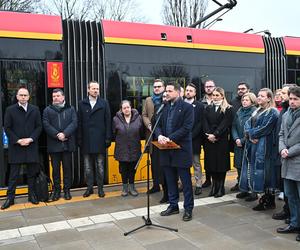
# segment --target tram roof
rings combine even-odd
[[[170,47],[189,48],[215,50],[248,52],[259,53],[264,53],[264,46],[262,37],[259,35],[231,32],[209,30],[201,29],[176,27],[172,26],[148,24],[102,20],[103,34],[105,43],[127,44]],[[162,39],[162,35],[166,37],[166,39]],[[188,35],[190,39],[188,40]]]
[[[62,24],[60,16],[44,15],[27,13],[13,12],[0,11],[0,37],[15,38],[27,38],[31,39],[54,40],[62,40]]]
[[[285,45],[286,49],[286,54],[289,55],[300,55],[300,37],[289,37],[287,36],[283,38],[284,40]]]

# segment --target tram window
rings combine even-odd
[[[296,82],[296,78],[295,71],[291,70],[289,70],[288,73],[288,81],[286,82],[291,83],[295,83]]]
[[[287,60],[288,62],[287,61],[288,67],[288,69],[300,69],[300,57],[296,56],[288,56]]]
[[[256,72],[255,68],[245,68],[223,67],[217,67],[203,66],[200,68],[201,74],[202,75],[208,76],[206,78],[214,80],[217,86],[223,87],[226,93],[226,97],[230,100],[235,96],[236,92],[236,87],[238,82],[243,81],[247,82],[252,90],[256,90],[256,85],[260,79],[256,79],[257,77],[260,78],[260,75],[256,76]]]
[[[131,76],[127,76],[125,80],[125,86],[124,86],[126,89],[122,91],[124,93],[124,97],[132,102],[132,107],[136,109],[141,113],[144,102],[147,97],[152,95],[152,88],[154,80],[158,78],[163,80],[166,84],[167,83],[172,81],[179,82],[182,87],[185,87],[186,83],[186,79],[182,77],[149,77]]]

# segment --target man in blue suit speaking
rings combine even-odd
[[[184,204],[184,210],[183,220],[188,221],[192,219],[192,212],[194,205],[190,168],[192,164],[192,134],[191,134],[194,118],[193,106],[183,101],[180,95],[180,85],[177,83],[167,83],[166,88],[167,98],[168,102],[162,111],[162,115],[157,128],[156,133],[159,143],[164,145],[171,141],[172,141],[179,145],[181,149],[161,150],[160,159],[160,166],[163,167],[167,182],[168,192],[170,205],[166,210],[161,212],[161,216],[167,216],[180,213],[178,205],[179,195],[177,182],[179,176],[183,184]]]

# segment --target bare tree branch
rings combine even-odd
[[[41,1],[39,0],[0,0],[0,10],[14,11],[25,12],[33,12],[35,9],[36,4],[37,4]]]
[[[60,15],[63,19],[70,18],[77,20],[82,20],[86,19],[90,17],[92,11],[92,7],[97,0],[40,0],[40,3],[39,3],[37,12],[51,14]]]
[[[138,5],[136,0],[111,0],[109,1],[105,0],[99,0],[95,3],[94,10],[94,15],[93,19],[97,20],[104,19],[122,21],[134,21],[145,22],[145,17],[141,16],[139,13],[139,5]]]
[[[164,24],[177,26],[184,27],[188,26],[192,24],[203,17],[205,14],[207,7],[208,0],[164,0],[163,7],[162,11],[163,21]]]

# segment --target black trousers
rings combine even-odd
[[[19,177],[21,166],[22,164],[10,164],[10,171],[8,187],[7,192],[7,198],[11,200],[13,200],[15,197],[15,192],[17,184],[17,181]],[[36,174],[37,174],[38,164],[36,163],[26,163],[27,173],[28,191],[29,197],[30,195],[30,194],[34,193],[34,191],[35,183],[34,185]]]
[[[121,175],[122,179],[122,183],[125,184],[132,184],[134,183],[135,173],[136,173],[135,166],[137,162],[136,161],[132,162],[126,162],[120,161],[119,164],[119,168]]]
[[[52,168],[53,168],[52,179],[53,177],[54,188],[56,191],[60,191],[61,189],[60,185],[61,181],[60,166],[62,163],[63,173],[63,180],[64,188],[62,188],[66,191],[70,189],[71,188],[72,178],[71,159],[72,153],[70,152],[65,152],[50,153]]]
[[[210,172],[210,174],[213,180],[218,182],[219,181],[225,181],[226,176],[226,172]]]

